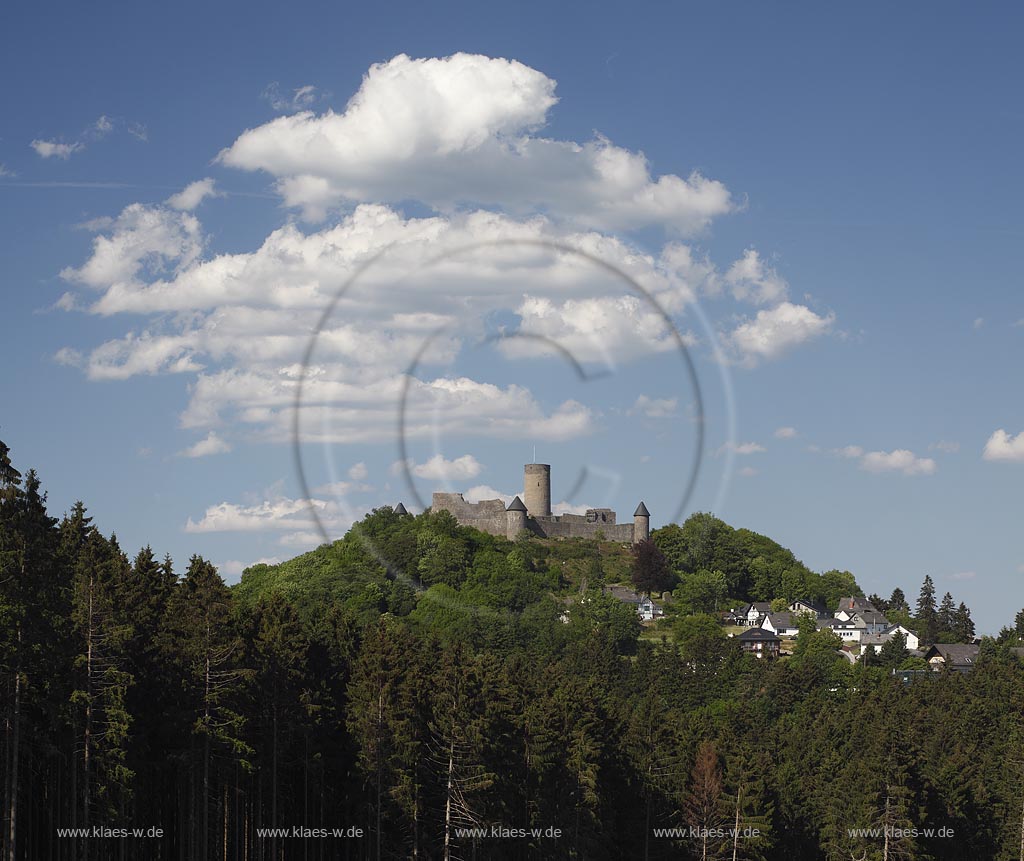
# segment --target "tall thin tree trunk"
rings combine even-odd
[[[1021,823],[1020,850],[1019,857],[1020,861],[1024,861],[1024,786],[1022,789]]]
[[[885,809],[885,813],[883,823],[883,832],[884,836],[883,851],[883,861],[888,861],[889,853],[889,835],[890,821],[889,817],[890,805],[890,792],[888,784],[886,788]]]
[[[210,624],[207,620],[206,630],[207,638],[205,656],[204,704],[205,729],[204,734],[203,769],[202,822],[202,835],[200,844],[202,849],[202,858],[207,860],[208,856],[207,848],[208,844],[209,824],[208,820],[209,810],[209,772],[210,750],[209,740],[210,722],[210,671],[211,667],[209,642],[210,638]]]
[[[227,861],[228,857],[229,813],[229,788],[228,781],[225,779],[223,794],[223,821],[222,844],[222,861]]]
[[[741,787],[737,786],[737,791],[735,813],[733,841],[733,861],[737,861],[738,856],[739,834],[740,817],[741,795]]]
[[[278,822],[278,703],[277,686],[275,680],[274,693],[274,700],[272,710],[272,789],[271,812],[273,832],[272,845],[273,861],[278,861],[278,838],[277,834]]]
[[[89,818],[91,798],[90,793],[90,763],[92,720],[93,672],[93,627],[94,575],[90,571],[89,582],[87,639],[86,684],[86,704],[83,743],[83,826],[87,828],[89,824]],[[89,844],[87,839],[83,838],[82,843],[82,856],[87,861],[89,854]]]
[[[454,761],[454,732],[451,743],[450,741],[445,812],[444,843],[444,861],[450,861],[451,857],[451,825],[452,803],[453,783]]]
[[[382,815],[381,811],[382,783],[382,772],[383,768],[382,757],[383,698],[384,694],[383,687],[380,687],[378,695],[378,709],[376,750],[377,769],[375,810],[376,818],[376,855],[377,861],[381,860],[381,829]]]
[[[20,662],[22,631],[19,623],[17,631],[18,657],[15,663],[14,676],[14,690],[12,716],[10,775],[9,802],[8,814],[9,819],[7,856],[9,861],[15,861],[16,853],[18,787],[19,767],[21,690],[21,673]]]

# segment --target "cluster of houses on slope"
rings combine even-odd
[[[791,602],[787,611],[772,612],[770,602],[753,602],[740,609],[723,613],[723,622],[747,628],[736,637],[742,649],[759,657],[775,657],[780,654],[782,639],[793,639],[799,634],[798,621],[803,614],[813,614],[818,630],[830,629],[846,644],[860,645],[862,656],[869,645],[877,651],[898,633],[903,635],[910,654],[924,659],[935,672],[945,669],[965,673],[974,667],[980,648],[978,642],[970,644],[935,644],[921,652],[918,634],[902,625],[891,624],[880,611],[864,598],[848,596],[841,598],[835,612],[830,613],[826,607],[813,601],[799,600]],[[662,605],[650,597],[623,586],[610,586],[605,590],[622,603],[633,606],[642,621],[650,622],[665,616]],[[562,621],[569,621],[566,612]],[[1024,659],[1024,648],[1019,655]]]
[[[916,633],[901,625],[890,623],[881,612],[865,599],[852,596],[841,598],[835,612],[831,613],[824,606],[812,601],[798,600],[791,603],[787,611],[773,612],[769,602],[755,602],[725,614],[723,621],[730,624],[742,626],[749,629],[737,636],[741,647],[759,656],[777,655],[781,649],[781,640],[795,638],[799,632],[799,620],[802,615],[811,614],[815,619],[818,630],[830,629],[845,643],[860,645],[864,650],[868,645],[878,649],[900,632],[904,637],[908,648],[913,652],[919,649],[920,643]]]

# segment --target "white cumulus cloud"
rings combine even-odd
[[[998,429],[991,436],[984,447],[983,458],[990,461],[1024,462],[1024,432],[1019,433],[1015,436],[1011,436],[1003,429]]]
[[[936,463],[933,459],[917,457],[913,452],[905,449],[899,449],[890,452],[880,451],[867,452],[861,457],[860,468],[866,471],[877,473],[892,472],[899,472],[907,476],[933,474],[936,470]]]
[[[759,311],[754,319],[740,324],[726,337],[726,343],[734,349],[743,364],[753,365],[762,360],[776,358],[797,346],[826,334],[834,324],[834,315],[821,316],[805,306],[784,302],[774,308]]]
[[[741,258],[733,263],[725,273],[724,280],[737,300],[751,302],[757,304],[772,304],[785,299],[788,291],[788,284],[775,270],[765,264],[757,251],[751,248],[746,250]]]
[[[414,475],[420,478],[439,481],[459,481],[476,477],[482,470],[482,465],[471,455],[467,454],[451,460],[447,460],[440,454],[436,454],[422,464],[412,464],[411,471]]]
[[[515,60],[460,53],[446,58],[413,59],[403,54],[371,67],[343,114],[302,111],[244,132],[218,159],[228,166],[271,173],[287,205],[301,208],[314,220],[344,201],[398,201],[416,199],[444,211],[466,202],[501,206],[521,212],[541,210],[594,226],[613,229],[659,224],[678,232],[694,232],[733,208],[727,188],[695,172],[685,179],[672,174],[653,178],[644,155],[618,147],[600,136],[584,143],[546,139],[535,134],[556,102],[554,79]]]

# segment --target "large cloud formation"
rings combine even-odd
[[[247,131],[218,156],[222,164],[248,170],[262,170],[274,176],[287,205],[302,208],[308,219],[321,220],[332,206],[355,201],[398,202],[415,198],[445,212],[465,203],[499,207],[514,212],[544,211],[589,227],[614,230],[657,224],[680,233],[693,233],[732,208],[730,194],[723,184],[694,173],[685,179],[671,174],[653,179],[644,155],[617,147],[602,137],[583,143],[547,139],[536,135],[556,101],[554,80],[516,61],[460,53],[443,59],[412,59],[404,54],[372,67],[342,114],[302,111]]]
[[[308,438],[342,443],[393,440],[396,400],[407,385],[406,433],[423,438],[443,425],[464,435],[565,439],[592,431],[595,409],[572,399],[543,406],[524,385],[494,385],[453,369],[457,356],[480,345],[489,318],[501,312],[534,338],[505,338],[497,347],[507,360],[536,359],[554,341],[582,362],[625,362],[675,346],[660,310],[585,256],[551,247],[565,245],[613,265],[640,284],[682,332],[688,344],[714,352],[711,344],[693,334],[690,307],[699,296],[755,305],[756,317],[732,323],[717,357],[750,367],[827,333],[834,319],[788,301],[788,283],[752,248],[722,270],[684,239],[734,208],[724,184],[697,174],[653,176],[643,154],[618,147],[600,136],[584,143],[546,138],[540,133],[556,101],[554,80],[516,61],[460,54],[442,59],[396,58],[372,67],[342,113],[301,110],[244,132],[217,157],[222,166],[271,174],[285,204],[326,223],[306,228],[288,220],[248,251],[210,254],[211,240],[192,209],[217,192],[214,178],[201,179],[163,203],[132,203],[117,216],[92,222],[97,233],[88,259],[60,273],[71,288],[57,306],[136,320],[130,330],[89,350],[64,347],[56,359],[82,367],[90,379],[126,379],[137,375],[180,374],[189,381],[189,401],[181,416],[182,427],[207,436],[189,451],[207,453],[213,438],[223,451],[238,437],[282,441],[290,437],[289,422],[304,351],[325,307],[342,285],[371,260],[378,261],[340,302],[321,333],[303,386]],[[658,251],[641,251],[629,231],[654,226],[669,238]],[[405,373],[427,340],[414,381]]]

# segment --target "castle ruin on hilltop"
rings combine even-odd
[[[632,523],[616,523],[616,512],[610,509],[588,509],[583,515],[571,514],[554,515],[551,511],[550,465],[532,463],[524,465],[524,490],[525,502],[517,495],[507,507],[501,499],[484,500],[474,503],[466,502],[461,493],[434,492],[432,496],[432,511],[449,511],[462,526],[470,526],[488,533],[514,539],[523,531],[550,538],[567,538],[571,537],[594,538],[603,536],[605,540],[636,544],[650,537],[650,515],[642,500],[635,511]]]

